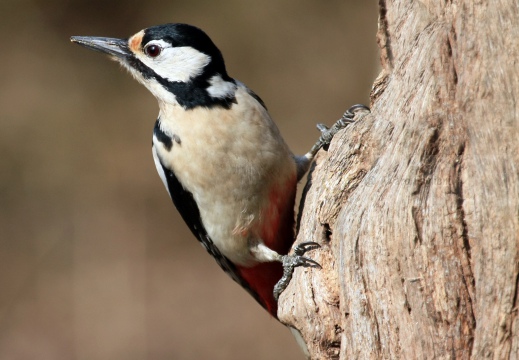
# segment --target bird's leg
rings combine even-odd
[[[340,130],[346,127],[353,122],[357,113],[369,113],[370,109],[364,105],[358,104],[349,108],[337,122],[330,128],[323,124],[318,124],[317,127],[321,132],[321,136],[308,153],[300,157],[296,157],[298,181],[302,178],[307,171],[313,159],[318,151],[322,148],[328,151],[328,147],[335,134]],[[286,288],[290,282],[295,268],[301,266],[306,267],[321,268],[320,264],[315,261],[303,256],[306,252],[320,247],[320,245],[314,242],[307,242],[299,244],[295,247],[293,255],[286,255],[281,258],[284,270],[282,277],[275,286],[273,291],[276,302],[280,295]]]
[[[330,143],[336,133],[355,121],[354,119],[357,113],[369,113],[370,109],[366,106],[361,104],[356,104],[349,108],[337,122],[330,128],[323,124],[317,124],[317,128],[321,132],[321,136],[313,146],[309,152],[302,156],[296,157],[298,181],[300,180],[308,170],[310,165],[318,151],[322,148],[327,151]]]
[[[321,136],[317,142],[314,145],[310,151],[314,156],[319,149],[324,148],[322,149],[327,150],[330,143],[335,134],[340,130],[346,127],[350,124],[354,122],[354,118],[357,112],[370,112],[370,110],[367,106],[360,104],[356,104],[349,108],[337,122],[330,128],[323,124],[317,124],[317,128],[321,131]]]
[[[275,300],[277,301],[280,295],[286,288],[290,282],[292,278],[293,272],[295,268],[301,266],[306,267],[321,268],[320,264],[315,261],[303,256],[306,252],[312,250],[316,249],[320,247],[320,245],[314,242],[307,242],[299,244],[295,247],[293,255],[284,255],[282,258],[283,271],[283,275],[281,279],[276,284],[273,291]]]

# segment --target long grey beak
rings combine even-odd
[[[131,53],[128,47],[127,39],[123,39],[100,37],[71,36],[71,41],[87,48],[107,54],[122,59],[126,58],[131,55]]]

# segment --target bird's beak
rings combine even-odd
[[[122,39],[101,37],[92,37],[76,36],[72,36],[71,41],[87,48],[104,53],[119,59],[125,59],[132,54],[131,53],[128,47],[128,43],[126,39]]]

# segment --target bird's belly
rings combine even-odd
[[[203,224],[209,236],[221,252],[235,264],[250,265],[255,261],[249,251],[249,243],[256,235],[252,230],[253,224],[258,222],[263,205],[263,194],[266,190],[267,184],[261,184],[261,176],[253,173],[252,159],[248,159],[243,156],[219,156],[213,152],[201,151],[196,153],[190,152],[189,156],[184,156],[180,150],[176,155],[173,167],[180,181],[193,196],[198,206]],[[221,160],[227,158],[225,162]]]
[[[257,263],[250,251],[251,244],[262,241],[261,232],[263,224],[268,223],[268,216],[277,216],[278,210],[267,215],[264,210],[272,207],[270,194],[274,191],[279,194],[291,194],[295,184],[295,176],[287,176],[287,174],[294,173],[291,169],[292,160],[281,156],[273,161],[258,161],[256,152],[242,152],[238,154],[219,153],[207,147],[199,147],[192,149],[183,140],[180,146],[174,146],[168,154],[158,146],[158,155],[162,163],[169,161],[165,166],[173,171],[184,188],[191,193],[197,204],[204,227],[214,244],[224,256],[237,265],[251,266]],[[294,206],[289,202],[293,199],[288,196],[284,205],[284,199],[278,199],[279,207]],[[283,178],[290,179],[290,190],[285,192],[279,187],[284,186]]]
[[[237,111],[195,109],[188,112],[164,114],[164,118],[175,119],[162,125],[169,135],[176,135],[178,139],[169,150],[157,141],[155,147],[161,163],[167,168],[172,170],[184,188],[192,194],[200,213],[202,222],[208,234],[221,253],[238,265],[250,266],[256,263],[249,250],[252,242],[262,241],[258,230],[264,222],[264,209],[269,208],[269,196],[272,191],[283,193],[283,186],[290,186],[289,195],[295,186],[295,163],[291,153],[268,116],[252,110],[240,110],[246,103],[238,97]],[[284,206],[282,198],[278,206]]]

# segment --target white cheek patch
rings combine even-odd
[[[186,82],[202,73],[204,67],[210,62],[211,57],[189,46],[179,47],[171,47],[171,45],[161,40],[157,40],[146,44],[156,44],[162,48],[161,54],[155,58],[151,58],[143,53],[139,52],[135,54],[138,59],[160,76],[169,81]]]
[[[233,96],[238,86],[232,82],[227,81],[223,80],[220,75],[214,75],[209,81],[210,85],[207,89],[207,91],[211,97],[216,98],[224,98],[228,97]]]

